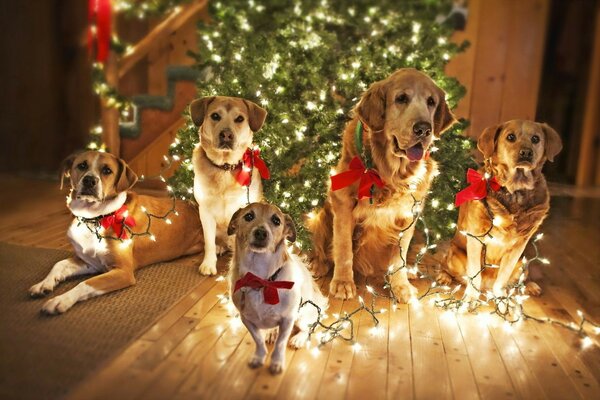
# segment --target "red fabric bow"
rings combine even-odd
[[[331,187],[333,191],[338,190],[351,185],[358,180],[360,180],[358,194],[359,200],[371,197],[371,188],[374,184],[380,188],[384,186],[385,184],[375,169],[367,169],[360,158],[361,157],[355,156],[351,161],[349,165],[349,170],[340,173],[331,177]]]
[[[488,179],[473,169],[469,168],[467,174],[467,181],[471,185],[456,194],[455,202],[455,206],[458,207],[466,201],[475,200],[479,200],[487,197],[488,185],[492,190],[496,191],[500,190],[501,186],[495,177]]]
[[[265,303],[272,305],[278,304],[280,301],[278,293],[278,289],[290,289],[294,286],[294,282],[288,281],[271,281],[263,279],[249,272],[247,272],[242,278],[236,281],[234,293],[243,287],[249,287],[255,289],[264,288],[263,293]]]
[[[242,158],[241,165],[235,177],[238,183],[243,186],[249,186],[251,182],[251,178],[253,167],[256,167],[258,170],[262,179],[270,179],[270,173],[268,168],[265,162],[260,157],[260,149],[253,149],[248,148],[244,154]]]
[[[96,60],[102,64],[108,57],[110,48],[111,34],[111,0],[88,0],[88,32],[87,36],[88,42],[88,50],[91,55],[93,53],[95,44],[96,56]],[[93,28],[93,27],[95,27],[95,33]]]
[[[135,226],[135,220],[132,216],[127,214],[127,206],[123,205],[122,207],[113,213],[110,214],[103,217],[100,221],[101,226],[105,229],[112,228],[116,236],[120,239],[127,239],[128,236],[127,231],[124,227],[125,226],[131,227]]]

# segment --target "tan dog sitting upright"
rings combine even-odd
[[[202,248],[201,226],[195,207],[188,202],[176,201],[174,212],[169,215],[170,224],[164,219],[152,218],[151,229],[147,229],[149,219],[144,209],[151,214],[161,216],[167,214],[173,207],[173,199],[140,195],[127,191],[137,182],[137,175],[120,159],[108,153],[89,151],[67,158],[64,162],[61,180],[70,177],[71,191],[67,199],[67,206],[75,217],[68,231],[68,235],[75,252],[74,256],[56,263],[46,278],[29,289],[31,296],[43,296],[54,290],[59,283],[70,277],[87,274],[101,274],[80,283],[73,289],[46,302],[42,310],[49,314],[63,313],[79,301],[124,288],[135,284],[134,270],[156,262],[164,261],[199,252]],[[135,234],[148,231],[147,235],[129,237],[128,228]],[[103,221],[110,221],[108,226],[102,227]]]
[[[424,201],[433,178],[437,172],[436,162],[428,158],[428,150],[433,140],[453,124],[455,120],[446,103],[444,92],[426,75],[414,69],[400,69],[384,80],[374,83],[362,97],[355,110],[355,116],[349,123],[344,132],[341,158],[335,170],[337,174],[348,170],[352,159],[357,156],[363,157],[357,149],[356,134],[357,124],[361,123],[364,130],[362,147],[372,160],[372,168],[376,170],[385,184],[383,188],[375,188],[373,205],[366,199],[358,200],[358,183],[336,191],[330,191],[324,207],[308,225],[313,234],[314,253],[312,263],[313,273],[323,275],[334,265],[333,278],[330,285],[330,293],[339,298],[351,298],[355,296],[354,270],[366,276],[383,276],[389,267],[398,268],[403,267],[414,230],[413,217],[411,211],[414,204],[413,197],[418,201]],[[392,290],[401,299],[406,302],[416,293],[416,289],[409,283],[406,268],[402,268],[392,277]],[[402,255],[398,249],[399,233],[408,227],[400,240]]]
[[[267,115],[266,111],[252,102],[239,98],[218,96],[198,99],[191,103],[190,110],[193,121],[199,128],[200,142],[193,151],[194,181],[194,195],[199,207],[199,212],[204,233],[205,247],[204,259],[199,269],[200,273],[207,275],[216,274],[217,254],[230,248],[227,232],[227,227],[233,213],[248,202],[262,200],[262,190],[261,175],[256,167],[250,172],[243,160],[252,144],[253,134],[261,128]],[[251,179],[249,187],[249,200],[247,196],[247,188],[240,183],[240,174],[247,174]]]
[[[273,374],[280,373],[285,363],[285,355],[286,345],[294,327],[300,331],[290,339],[290,345],[296,348],[303,347],[308,339],[308,324],[317,321],[317,310],[311,305],[306,305],[299,309],[300,302],[310,300],[324,311],[327,307],[327,299],[321,294],[305,264],[300,258],[288,252],[286,241],[294,242],[296,238],[295,226],[290,216],[281,212],[277,207],[264,203],[253,203],[239,210],[234,214],[228,228],[228,233],[235,236],[235,245],[229,273],[231,297],[240,314],[241,319],[256,343],[256,350],[249,363],[250,367],[256,368],[264,364],[267,352],[263,330],[278,328],[278,334],[271,359],[270,370]]]
[[[465,298],[469,300],[479,299],[479,290],[487,291],[491,289],[496,296],[504,295],[507,284],[517,282],[521,273],[520,260],[528,242],[538,229],[547,215],[549,208],[549,195],[542,168],[546,160],[552,161],[562,148],[560,137],[552,128],[545,124],[522,120],[513,120],[485,129],[478,141],[478,148],[483,154],[485,161],[481,174],[488,173],[490,177],[495,177],[501,187],[498,191],[488,188],[485,199],[467,201],[460,206],[457,232],[453,240],[446,260],[445,271],[440,274],[437,281],[446,284],[454,278],[465,284],[464,276],[475,277],[473,284],[466,287]],[[477,239],[465,236],[459,232],[467,232],[473,235],[482,235],[491,228],[490,233],[494,240],[486,240],[485,253],[481,243]],[[529,294],[537,295],[541,294],[541,289],[535,282],[528,282],[526,287]],[[477,274],[482,267],[482,262],[498,266],[500,268],[485,268],[481,274]]]

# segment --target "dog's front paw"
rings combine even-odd
[[[61,314],[65,312],[71,308],[76,302],[67,294],[57,296],[49,300],[44,304],[42,308],[42,312],[49,315],[54,315]]]
[[[204,275],[208,275],[208,276],[217,274],[216,261],[208,261],[206,260],[200,265],[199,270],[200,274]]]
[[[343,279],[333,278],[330,284],[330,294],[336,298],[343,299],[353,299],[356,295],[356,286],[353,280],[349,280]]]
[[[283,363],[278,361],[272,361],[269,367],[269,370],[272,375],[276,375],[282,373],[283,371]]]
[[[306,346],[308,342],[308,332],[304,331],[299,331],[298,333],[291,337],[289,341],[289,345],[291,348],[298,349],[306,347]]]
[[[540,296],[542,292],[542,289],[536,282],[530,281],[526,283],[525,290],[525,294],[529,295],[530,296]]]
[[[447,286],[451,284],[453,280],[452,276],[446,272],[444,271],[440,271],[436,277],[436,281],[438,285],[443,286]]]
[[[264,365],[264,361],[265,357],[263,355],[262,357],[256,354],[254,354],[251,358],[248,363],[248,366],[253,369],[255,369],[260,367]]]
[[[394,286],[393,289],[394,293],[399,300],[403,303],[409,303],[412,299],[416,299],[418,294],[418,290],[414,286],[409,283],[401,284],[402,285]]]
[[[28,291],[31,297],[42,297],[48,294],[54,290],[54,284],[51,282],[44,280],[30,287]]]

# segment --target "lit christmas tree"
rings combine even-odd
[[[336,163],[340,152],[342,131],[353,107],[370,84],[386,77],[398,68],[414,67],[430,75],[446,92],[449,105],[453,108],[464,94],[464,89],[457,80],[445,76],[444,67],[452,55],[463,49],[449,41],[451,27],[435,21],[450,11],[451,2],[429,0],[404,2],[388,1],[353,1],[299,0],[292,5],[285,1],[232,0],[210,3],[212,23],[199,26],[200,41],[196,67],[203,73],[198,85],[198,97],[218,95],[242,97],[258,103],[269,111],[266,123],[254,138],[271,172],[271,180],[263,182],[266,199],[290,213],[299,226],[299,244],[306,250],[310,245],[308,234],[300,224],[305,215],[322,204],[326,195],[330,169]],[[441,173],[436,179],[423,216],[433,238],[447,238],[454,230],[456,211],[452,205],[455,193],[462,189],[466,168],[472,165],[470,154],[472,142],[459,134],[466,124],[460,123],[435,143],[433,158],[439,162]],[[187,125],[179,133],[170,153],[182,160],[182,166],[169,181],[176,195],[192,199],[193,173],[190,162],[192,151],[198,140],[197,128],[189,118]]]

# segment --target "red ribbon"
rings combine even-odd
[[[244,154],[242,158],[241,165],[238,172],[236,173],[235,177],[238,183],[243,186],[249,186],[251,182],[251,179],[253,167],[256,167],[258,170],[262,179],[270,179],[270,173],[268,168],[264,160],[260,158],[260,149],[257,148],[253,150],[248,148]]]
[[[361,157],[355,156],[351,161],[349,165],[349,170],[340,173],[331,177],[331,187],[333,191],[348,187],[358,180],[360,180],[358,194],[359,200],[371,197],[371,188],[374,184],[380,188],[384,186],[385,184],[375,169],[367,169],[360,158]]]
[[[91,55],[95,47],[96,53],[96,60],[101,63],[104,63],[108,57],[110,48],[111,34],[111,0],[88,0],[88,33],[87,37],[88,41],[88,50]],[[95,33],[93,30],[93,26],[95,26]]]
[[[272,305],[278,304],[280,301],[278,293],[278,289],[290,289],[294,286],[294,282],[288,281],[271,281],[263,279],[249,272],[247,272],[242,278],[236,281],[234,293],[243,287],[249,287],[255,289],[264,288],[263,293],[265,303]]]
[[[103,217],[100,221],[101,226],[105,229],[112,228],[116,236],[120,239],[127,239],[127,230],[123,228],[126,226],[131,227],[135,226],[135,220],[132,216],[127,214],[127,206],[123,205],[122,207],[113,213],[110,214]]]
[[[456,194],[455,205],[457,208],[466,201],[475,200],[479,200],[487,197],[488,185],[492,190],[496,191],[500,190],[501,186],[495,177],[488,179],[473,169],[469,168],[467,174],[467,181],[471,185]]]

